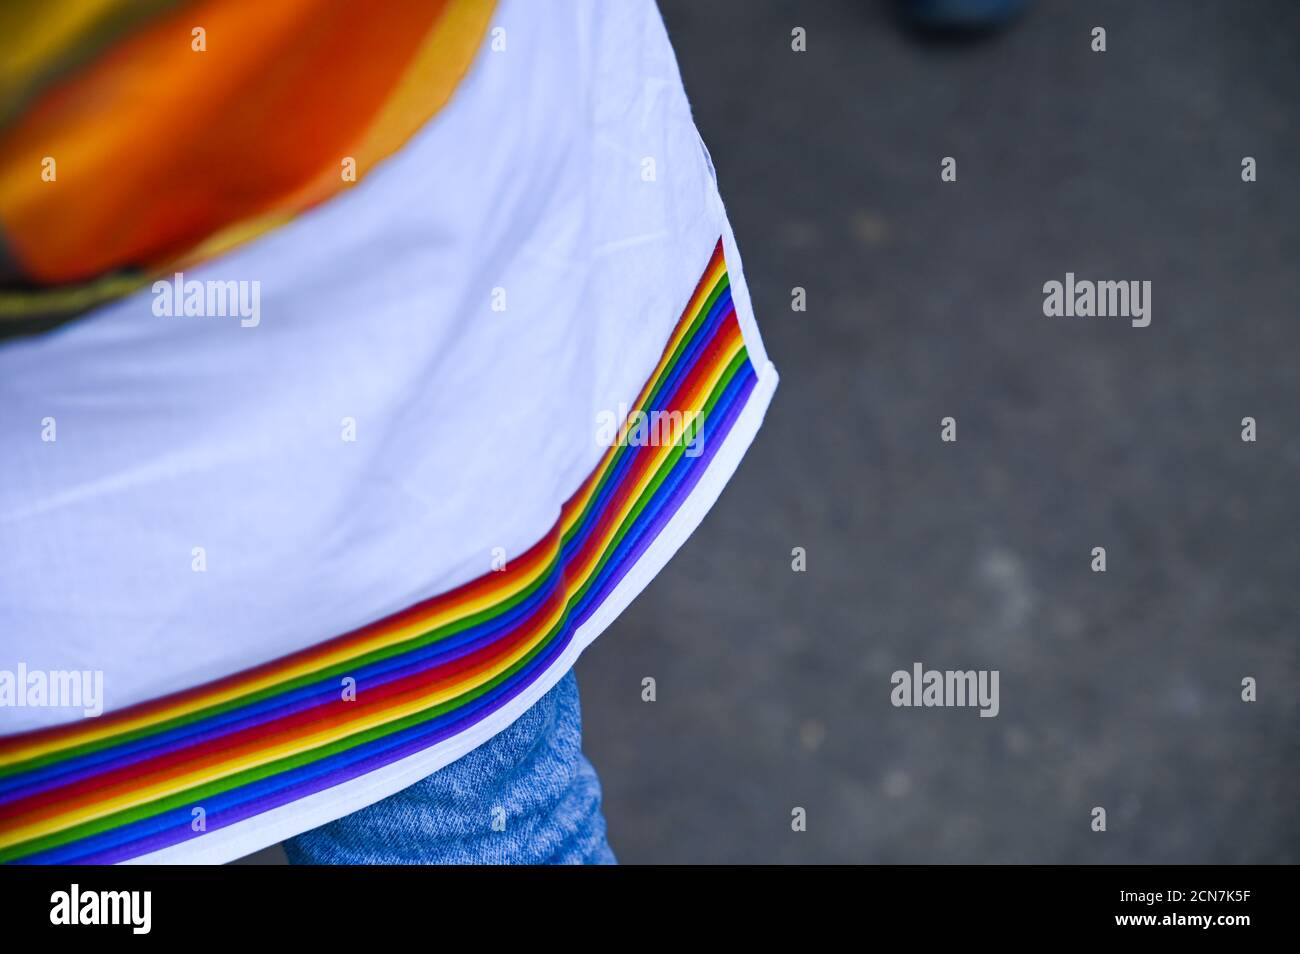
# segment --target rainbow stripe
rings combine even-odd
[[[683,411],[669,446],[632,446],[622,436],[568,502],[549,533],[502,572],[493,572],[351,633],[223,679],[93,719],[0,739],[0,861],[34,863],[108,863],[124,861],[207,834],[366,774],[464,733],[496,712],[548,670],[690,495],[743,409],[757,379],[740,333],[720,241],[635,408],[645,411]],[[340,685],[347,676],[356,680],[356,701],[343,701]],[[195,807],[205,810],[206,833],[190,829]],[[683,451],[698,432],[703,451],[692,458]]]

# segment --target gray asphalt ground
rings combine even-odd
[[[1300,131],[1300,4],[1277,2],[1041,2],[1008,31],[971,43],[923,41],[899,29],[886,3],[856,0],[758,4],[741,0],[662,0],[698,125],[713,154],[768,348],[783,377],[764,429],[714,510],[668,568],[579,662],[588,753],[602,774],[612,844],[623,862],[1294,862],[1300,859],[1300,323]],[[998,669],[1000,715],[981,719],[973,709],[894,709],[889,675],[918,661],[937,669]],[[1070,271],[1082,278],[1152,281],[1152,324],[1043,317],[1043,284]],[[957,158],[958,181],[940,182],[941,157]],[[1090,51],[1091,27],[1107,28],[1107,53]],[[1257,158],[1258,182],[1241,182],[1241,157]],[[942,417],[957,418],[958,441],[940,442]],[[1258,419],[1258,442],[1240,440],[1242,417]],[[1107,573],[1091,572],[1092,547],[1107,548]],[[808,311],[791,311],[791,287],[807,288]],[[807,29],[807,53],[790,51],[792,27]],[[1240,700],[1245,676],[1258,679],[1258,702]],[[641,702],[643,677],[657,679],[658,701]],[[807,548],[807,572],[791,572],[794,546]],[[1107,832],[1090,830],[1094,806],[1107,809]],[[792,808],[807,810],[807,831],[791,831]]]

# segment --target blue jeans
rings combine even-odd
[[[554,864],[615,863],[601,809],[601,787],[594,768],[581,752],[581,718],[576,677],[571,670],[517,721],[472,752],[421,781],[373,805],[283,843],[292,864]]]

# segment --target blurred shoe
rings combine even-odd
[[[1028,0],[898,0],[902,15],[914,25],[925,29],[948,30],[979,30],[1000,27],[1021,13],[1028,4]]]

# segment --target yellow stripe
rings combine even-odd
[[[7,122],[33,90],[75,67],[108,46],[112,41],[171,5],[172,0],[132,0],[128,4],[118,0],[5,0],[0,5],[0,123]]]
[[[321,746],[428,709],[468,692],[504,671],[542,641],[548,631],[559,619],[565,608],[562,603],[548,620],[537,636],[479,677],[451,688],[431,693],[395,708],[379,712],[341,727],[337,725],[221,763],[221,768],[203,768],[129,791],[114,798],[94,802],[91,806],[4,831],[0,835],[0,848],[43,836],[183,791],[194,786],[218,780],[248,769]]]
[[[127,273],[112,273],[76,286],[18,291],[0,291],[0,320],[23,319],[83,311],[98,305],[127,295],[146,284],[147,280],[144,275]]]
[[[216,691],[198,699],[178,703],[154,714],[144,715],[108,726],[89,725],[85,730],[62,738],[18,748],[0,759],[0,766],[7,766],[51,752],[126,733],[134,729],[159,723],[251,694],[256,692],[364,655],[376,649],[388,647],[506,600],[536,580],[543,573],[558,551],[558,541],[547,549],[545,557],[533,574],[517,581],[503,581],[501,588],[465,604],[465,609],[444,610],[380,634],[355,646],[330,652],[317,661],[305,662],[252,679],[235,687]]]
[[[501,587],[465,604],[434,612],[411,623],[377,634],[361,643],[338,649],[310,662],[303,662],[198,698],[180,702],[161,711],[113,724],[90,724],[82,731],[71,735],[18,747],[0,757],[0,767],[11,765],[52,752],[70,748],[163,722],[246,696],[256,692],[402,642],[494,606],[532,585],[549,567],[559,550],[560,540],[581,515],[600,481],[593,481],[581,505],[574,507],[566,524],[533,573],[513,580],[503,579]],[[693,322],[685,322],[673,337],[650,380],[657,382],[672,353]],[[726,269],[720,261],[709,281],[691,301],[696,313]],[[617,449],[617,445],[608,450],[600,466],[603,471]]]
[[[357,181],[363,180],[375,164],[391,155],[443,108],[472,64],[490,21],[497,0],[452,0],[427,35],[401,79],[366,130],[348,151],[357,161]],[[186,252],[176,260],[156,270],[159,274],[190,267],[221,255],[292,220],[304,208],[313,206],[339,191],[340,175],[338,165],[331,165],[297,191],[281,200],[273,211],[228,225]]]
[[[477,53],[485,35],[495,6],[495,0],[452,0],[420,47],[401,80],[356,147],[359,174],[363,174],[376,162],[393,153],[434,113],[448,101]],[[331,179],[338,177],[338,169],[331,169]]]
[[[664,350],[659,361],[636,400],[638,408],[659,380],[679,343],[688,333],[704,303],[727,271],[725,262],[720,255],[718,261],[705,275],[705,280],[698,288],[682,314],[690,316],[688,321],[680,321]],[[581,503],[575,506],[565,519],[560,536],[565,535],[579,519],[599,484],[599,480],[594,480],[591,484]],[[597,468],[602,474],[628,434],[628,425],[626,421],[621,428],[617,439],[606,452]]]
[[[674,429],[674,443],[657,447],[655,465],[648,468],[610,526],[610,530],[567,592],[566,599],[549,616],[535,637],[479,677],[427,695],[394,709],[383,711],[343,727],[335,726],[266,748],[222,764],[219,769],[205,768],[137,789],[71,813],[66,813],[0,833],[0,847],[6,847],[134,807],[203,784],[318,747],[431,708],[471,691],[503,672],[538,645],[567,609],[567,598],[580,589],[593,574],[610,541],[640,499],[645,489],[663,467],[682,433],[681,429]],[[698,410],[713,392],[726,369],[743,346],[743,341],[738,341],[715,366],[714,372],[700,390],[701,399],[693,410]]]

